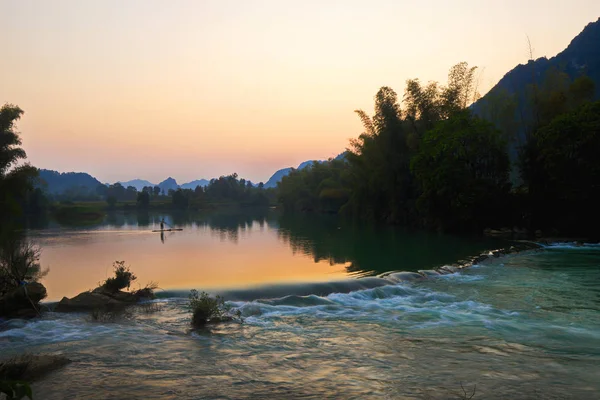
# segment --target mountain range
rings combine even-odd
[[[125,187],[131,186],[135,187],[139,192],[145,187],[153,187],[157,186],[166,192],[170,189],[175,189],[179,188],[186,189],[195,189],[198,185],[203,187],[208,185],[210,181],[206,179],[202,179],[196,180],[186,183],[179,185],[174,178],[169,177],[165,180],[157,184],[146,180],[140,179],[135,179],[127,181],[122,181],[116,182]]]
[[[95,191],[98,186],[102,185],[101,182],[87,173],[75,172],[60,173],[56,171],[41,169],[39,172],[40,186],[46,190],[49,194],[61,194],[69,190],[77,189],[79,190],[84,189],[88,191]]]
[[[40,174],[41,182],[40,186],[46,190],[50,195],[62,194],[70,190],[75,189],[91,192],[95,192],[96,188],[101,185],[110,185],[107,183],[103,183],[94,177],[86,173],[76,172],[61,173],[53,170],[41,169]],[[158,186],[162,192],[166,193],[170,190],[185,189],[194,189],[198,186],[206,187],[210,182],[208,179],[200,179],[179,185],[174,178],[169,177],[158,184],[142,179],[135,179],[127,181],[121,181],[115,182],[120,184],[125,188],[131,186],[135,187],[137,191],[141,191],[145,187],[153,187]],[[290,167],[279,170],[273,174],[264,186],[266,188],[274,188],[284,175],[285,176],[294,169]],[[309,160],[300,164],[296,169],[303,169],[309,166],[314,162],[324,162],[316,160]],[[335,158],[339,159],[343,154]]]

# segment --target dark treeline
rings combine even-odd
[[[145,186],[140,192],[133,186],[126,187],[119,183],[109,185],[99,184],[94,191],[84,188],[72,187],[59,194],[46,192],[43,183],[39,185],[39,180],[31,180],[37,185],[25,191],[19,199],[19,204],[26,215],[38,215],[43,214],[54,208],[76,204],[81,205],[92,202],[105,202],[108,209],[115,209],[119,207],[145,209],[156,207],[163,209],[186,210],[196,210],[223,205],[256,206],[262,207],[276,202],[275,189],[265,189],[262,183],[255,185],[235,174],[212,179],[206,186],[198,186],[194,189],[170,189],[166,192],[158,186]]]
[[[135,201],[138,208],[143,209],[149,208],[154,200],[162,203],[169,202],[172,209],[183,210],[191,209],[196,210],[222,204],[232,204],[244,206],[268,206],[271,202],[275,201],[274,190],[264,189],[262,183],[256,186],[235,174],[212,179],[206,186],[197,185],[195,189],[169,189],[166,194],[157,186],[147,186],[138,192],[136,188],[132,186],[124,187],[119,183],[108,186],[99,186],[97,191],[100,198],[105,199],[111,208],[115,208],[118,202],[130,202]]]
[[[533,84],[526,88],[526,96],[507,95],[486,102],[486,108],[475,115],[472,104],[478,99],[476,69],[462,62],[451,69],[446,87],[434,82],[424,84],[416,80],[408,80],[402,101],[390,87],[382,87],[375,96],[375,111],[372,117],[360,109],[356,111],[364,126],[364,133],[352,141],[343,161],[334,160],[291,172],[278,186],[278,198],[286,210],[311,211],[347,214],[363,219],[447,231],[480,231],[485,228],[519,227],[574,234],[591,233],[598,219],[597,205],[600,200],[600,161],[595,154],[600,147],[600,103],[593,103],[594,82],[583,75],[573,79],[557,70],[548,71],[542,84]]]

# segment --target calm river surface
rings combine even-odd
[[[421,281],[384,284],[370,277],[387,271],[427,269],[451,263],[499,244],[495,242],[354,226],[331,218],[287,217],[267,211],[260,213],[166,216],[168,224],[185,229],[165,236],[150,232],[163,215],[111,215],[101,226],[82,229],[53,226],[30,231],[30,236],[43,247],[42,264],[51,268],[44,282],[53,301],[93,287],[110,273],[112,261],[125,260],[137,274],[140,282],[157,281],[163,289],[151,313],[145,308],[136,309],[111,323],[92,322],[88,315],[48,313],[39,320],[4,322],[0,327],[0,352],[2,356],[30,352],[66,354],[74,362],[33,385],[39,399],[128,399],[349,398],[432,399],[464,398],[461,383],[470,394],[476,384],[476,399],[598,399],[600,388],[600,246],[551,246],[540,252],[522,253],[454,274]],[[190,332],[186,297],[189,287],[221,293],[242,312],[245,322],[216,325],[200,332]]]

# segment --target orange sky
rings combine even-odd
[[[256,182],[266,181],[274,171],[311,159],[323,159],[339,154],[362,129],[354,108],[372,109],[373,96],[381,85],[389,85],[401,94],[407,78],[444,81],[449,67],[463,60],[483,68],[481,90],[486,91],[510,69],[528,59],[526,34],[531,38],[535,56],[552,56],[563,49],[586,25],[600,17],[600,0],[508,0],[500,2],[461,0],[319,0],[215,0],[169,1],[0,0],[2,51],[0,59],[0,102],[16,103],[26,112],[19,126],[30,161],[37,167],[66,171],[86,171],[104,182],[142,178],[156,183],[172,175],[179,183],[236,172]]]

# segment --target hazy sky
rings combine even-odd
[[[556,55],[588,24],[600,16],[600,0],[369,0],[304,0],[300,1],[272,0],[119,1],[0,0],[0,103],[11,102],[26,110],[19,126],[30,161],[39,168],[88,172],[104,182],[142,178],[157,182],[171,175],[181,183],[235,172],[254,181],[266,181],[275,170],[311,159],[323,159],[342,153],[349,139],[361,133],[361,125],[353,110],[359,108],[372,111],[373,97],[380,86],[389,85],[401,95],[408,78],[446,82],[447,69],[461,60],[484,69],[480,88],[485,92],[516,64],[526,62],[528,55],[526,35],[530,37],[536,57]]]

